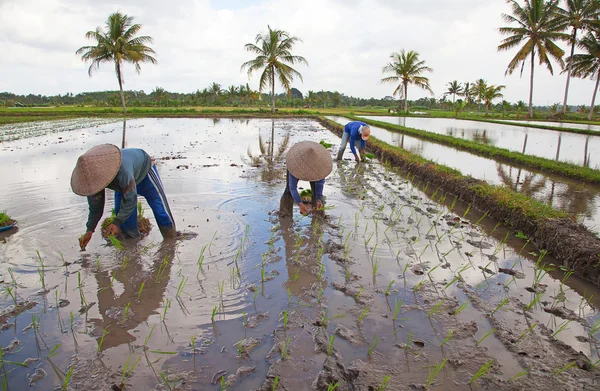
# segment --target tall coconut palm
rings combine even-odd
[[[498,99],[503,97],[503,94],[500,92],[506,87],[502,85],[497,86],[491,85],[486,88],[486,89],[483,94],[483,99],[485,106],[485,114],[487,117],[489,110],[489,108],[493,101],[493,100]]]
[[[455,80],[449,83],[448,84],[448,88],[446,92],[445,91],[445,95],[452,95],[453,97],[453,105],[455,102],[456,95],[460,96],[463,92],[463,87],[459,81]]]
[[[382,68],[382,73],[391,73],[394,75],[380,79],[382,83],[399,83],[393,94],[399,94],[400,98],[404,100],[404,111],[408,112],[407,94],[408,86],[412,84],[429,92],[434,95],[429,83],[429,79],[421,75],[425,72],[433,72],[431,68],[425,65],[425,61],[419,60],[419,53],[414,51],[405,51],[403,48],[400,53],[394,53],[389,57],[393,60]]]
[[[212,82],[209,86],[207,92],[212,96],[212,100],[214,104],[221,93],[223,91],[221,85],[215,82]]]
[[[487,82],[483,79],[480,78],[474,83],[470,89],[470,94],[473,99],[479,104],[483,103],[485,93],[488,87]]]
[[[574,52],[577,41],[577,35],[578,31],[598,27],[600,14],[600,1],[596,0],[566,0],[566,8],[558,8],[559,19],[571,28],[572,32],[569,40],[571,44],[571,49],[570,58],[574,57]],[[572,62],[567,62],[567,75],[562,112],[565,114],[567,110],[567,103],[570,80],[572,69]]]
[[[141,70],[140,63],[145,62],[156,64],[157,60],[152,56],[156,54],[153,49],[145,44],[152,43],[152,38],[148,36],[136,36],[142,28],[142,24],[133,24],[133,17],[117,12],[110,15],[106,22],[106,31],[99,27],[96,30],[87,32],[85,37],[98,43],[94,46],[84,46],[77,50],[76,54],[81,56],[82,60],[86,62],[92,61],[88,71],[90,78],[94,69],[98,69],[101,63],[106,62],[113,62],[120,89],[121,101],[123,108],[123,113],[126,114],[126,106],[123,88],[124,79],[122,72],[123,63],[133,63],[138,74]]]
[[[592,120],[594,112],[594,106],[597,92],[599,87],[600,79],[600,31],[595,32],[588,32],[579,42],[578,47],[586,53],[576,54],[571,57],[567,58],[568,63],[572,63],[573,73],[575,77],[585,78],[589,77],[593,79],[595,76],[596,82],[592,96],[592,100],[588,116],[588,120]]]
[[[302,42],[299,38],[290,36],[288,32],[282,30],[272,29],[269,25],[267,34],[258,34],[255,39],[255,44],[249,43],[245,45],[246,51],[257,54],[256,58],[242,64],[241,70],[247,70],[249,78],[256,71],[262,70],[259,83],[259,91],[263,91],[267,86],[271,86],[271,112],[275,112],[275,81],[276,77],[289,94],[292,82],[296,77],[303,81],[302,75],[289,65],[301,64],[308,65],[308,63],[304,57],[291,54],[292,47],[298,42]]]
[[[517,112],[516,115],[517,119],[521,118],[520,117],[521,112],[523,112],[527,107],[526,103],[524,101],[520,100],[515,104],[515,108]]]
[[[569,36],[563,32],[566,26],[557,16],[559,0],[524,0],[523,7],[515,0],[506,0],[512,11],[512,15],[506,14],[501,15],[507,23],[516,24],[516,27],[510,26],[499,28],[500,33],[507,36],[498,47],[498,51],[505,51],[522,45],[516,55],[508,64],[506,74],[511,74],[520,66],[522,75],[527,58],[531,56],[531,68],[529,102],[529,118],[533,117],[533,89],[535,58],[537,54],[540,64],[545,64],[552,75],[553,70],[550,58],[555,59],[562,67],[564,51],[555,44],[554,40],[566,40]]]
[[[471,87],[471,83],[469,82],[465,82],[464,84],[463,93],[464,98],[465,96],[465,101],[468,106],[470,104],[472,100]]]

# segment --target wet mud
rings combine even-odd
[[[549,390],[598,389],[599,290],[594,286],[560,269],[561,259],[545,255],[505,225],[460,202],[454,203],[408,179],[406,173],[373,161],[357,165],[348,159],[336,164],[324,187],[327,203],[324,212],[301,217],[295,205],[286,217],[278,212],[285,183],[285,150],[299,140],[330,142],[333,157],[340,139],[314,120],[224,119],[129,119],[127,145],[144,148],[155,157],[178,156],[182,158],[160,160],[159,171],[178,227],[186,232],[177,239],[163,242],[158,229],[139,240],[124,240],[122,250],[106,244],[99,234],[93,237],[86,252],[80,254],[77,239],[85,227],[87,201],[69,192],[68,179],[77,155],[96,143],[121,141],[122,126],[109,124],[86,130],[63,131],[58,141],[53,134],[8,143],[13,155],[0,155],[0,174],[7,179],[7,190],[0,199],[20,221],[20,230],[0,244],[0,273],[20,304],[28,297],[38,303],[8,316],[0,338],[7,362],[29,361],[29,368],[6,363],[8,387],[19,389],[52,389],[67,383],[68,389],[111,390],[331,390],[422,390],[426,389]],[[9,307],[13,300],[6,296],[2,306]],[[108,191],[108,210],[113,199]]]

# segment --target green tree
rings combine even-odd
[[[258,56],[254,59],[244,63],[241,67],[242,72],[246,69],[249,77],[256,71],[262,70],[259,83],[259,91],[262,92],[267,86],[271,86],[271,112],[275,112],[275,81],[276,77],[289,94],[291,84],[296,77],[303,81],[302,75],[290,65],[301,64],[309,65],[304,57],[295,55],[291,53],[293,46],[298,42],[302,42],[299,38],[291,36],[287,32],[282,30],[272,29],[268,25],[268,33],[264,34],[258,34],[255,39],[255,44],[249,43],[245,45],[246,51],[253,53]]]
[[[471,89],[471,85],[470,82],[465,82],[464,84],[463,93],[462,93],[465,98],[465,103],[468,105],[472,103]]]
[[[140,63],[145,62],[156,64],[157,60],[152,56],[156,54],[153,49],[146,45],[152,42],[152,38],[148,36],[136,36],[142,28],[142,24],[133,24],[133,17],[117,12],[110,15],[106,22],[105,31],[100,26],[93,31],[86,32],[86,38],[97,42],[96,46],[84,46],[77,50],[76,54],[81,56],[82,60],[86,62],[92,61],[88,71],[90,78],[94,69],[98,69],[101,63],[106,62],[113,62],[115,66],[115,70],[119,85],[122,105],[124,114],[126,114],[126,104],[123,89],[123,84],[124,80],[122,72],[123,63],[132,63],[135,67],[137,74],[141,71]]]
[[[168,97],[168,92],[164,89],[160,87],[156,87],[150,94],[154,99],[156,102],[160,107],[165,100],[168,102],[169,96]]]
[[[390,73],[393,75],[381,79],[381,83],[399,83],[393,94],[399,94],[400,98],[404,100],[404,111],[408,113],[408,102],[407,98],[408,86],[411,84],[430,92],[433,96],[433,92],[429,84],[429,79],[421,75],[424,73],[433,71],[431,68],[425,65],[425,61],[419,60],[419,53],[414,51],[405,51],[403,48],[400,53],[394,53],[389,57],[393,60],[382,68],[383,74]]]
[[[576,54],[571,57],[567,58],[567,62],[572,63],[572,70],[575,77],[596,79],[594,90],[592,96],[592,100],[588,116],[588,120],[592,120],[594,112],[594,106],[597,92],[599,87],[600,79],[600,31],[588,32],[579,42],[578,46],[584,53],[580,54]]]
[[[568,35],[563,32],[566,26],[557,16],[558,8],[558,0],[524,0],[523,7],[515,0],[506,0],[512,11],[512,15],[502,14],[504,21],[517,26],[500,27],[499,31],[503,35],[508,35],[498,47],[498,51],[505,51],[520,46],[519,50],[515,56],[508,64],[506,74],[511,74],[520,66],[522,75],[527,58],[531,56],[531,68],[529,102],[529,118],[533,117],[533,89],[535,58],[537,53],[539,63],[545,65],[552,75],[553,69],[550,59],[554,58],[562,67],[564,52],[554,41],[568,39]]]
[[[448,83],[448,88],[446,92],[445,91],[445,95],[452,95],[453,97],[453,105],[455,102],[456,95],[460,96],[463,92],[463,86],[457,80],[451,81],[453,82]]]
[[[472,98],[474,98],[476,102],[480,104],[483,103],[485,93],[488,87],[487,82],[483,79],[480,78],[474,83],[470,90],[470,94]]]
[[[600,15],[600,1],[596,0],[566,0],[566,8],[558,8],[559,18],[563,23],[571,28],[572,32],[569,39],[571,46],[570,58],[574,57],[574,52],[577,41],[577,35],[578,31],[583,30],[597,28],[599,23],[598,19]],[[563,104],[563,114],[566,114],[569,87],[573,64],[569,60],[567,67],[567,76]]]
[[[516,115],[517,119],[519,119],[522,112],[527,109],[527,105],[524,101],[520,100],[515,104],[515,108],[517,112]]]
[[[498,99],[503,97],[503,94],[500,92],[506,87],[502,85],[497,86],[491,85],[489,86],[488,86],[484,92],[483,96],[483,100],[485,105],[485,114],[487,117],[489,110],[489,108],[493,101],[493,100]]]
[[[218,96],[222,93],[222,89],[221,85],[215,82],[212,82],[210,86],[209,86],[207,90],[208,92],[212,97],[212,103],[216,103]]]

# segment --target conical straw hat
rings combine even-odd
[[[309,181],[317,181],[323,179],[329,175],[332,170],[332,158],[328,150],[318,143],[311,141],[302,141],[291,147],[287,154],[286,161],[287,168],[291,174],[300,180]]]
[[[102,144],[92,148],[79,157],[71,178],[71,185],[73,192],[79,195],[86,196],[94,195],[107,187],[116,176],[119,170],[121,163],[121,152],[117,146],[110,144]]]

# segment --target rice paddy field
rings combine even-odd
[[[0,127],[0,134],[24,134],[0,142],[0,210],[6,209],[19,224],[18,229],[0,233],[1,350],[0,379],[6,389],[123,390],[524,390],[591,390],[600,388],[599,353],[600,324],[598,287],[576,278],[546,251],[534,247],[525,235],[511,230],[454,197],[375,160],[356,165],[348,149],[325,182],[326,207],[324,213],[283,219],[278,216],[279,199],[285,185],[285,153],[296,141],[307,140],[330,142],[333,157],[341,140],[313,119],[129,119],[127,123],[78,120],[76,126],[60,122]],[[126,146],[145,149],[156,161],[180,233],[176,241],[163,241],[156,226],[144,239],[110,243],[96,233],[86,251],[80,252],[78,238],[85,230],[88,202],[70,191],[69,179],[78,155],[100,142],[120,145],[126,127]],[[424,142],[373,128],[374,136],[422,154],[446,158],[480,170],[492,181],[500,176],[497,168]],[[522,170],[515,182],[520,186],[530,173]],[[105,215],[109,215],[113,202],[110,190]],[[518,175],[509,167],[502,168],[509,178]],[[142,198],[146,216],[156,223]]]

